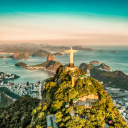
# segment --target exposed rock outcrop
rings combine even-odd
[[[13,59],[17,59],[17,57],[21,54],[17,52],[15,54],[14,52]]]
[[[47,58],[47,61],[55,61],[54,55],[50,53]]]

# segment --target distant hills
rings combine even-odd
[[[59,56],[63,55],[64,50],[70,49],[70,47],[60,46],[45,45],[41,44],[13,44],[9,45],[9,44],[7,45],[0,45],[0,52],[3,53],[12,54],[14,55],[7,56],[3,57],[5,56],[0,56],[0,58],[6,58],[21,59],[27,59],[31,56],[45,57],[48,56],[49,53],[53,51],[55,52],[54,55]],[[79,50],[90,51],[94,51],[93,49],[81,46],[75,46],[72,48]]]
[[[128,81],[128,75],[127,75],[121,71],[109,71],[111,68],[108,66],[104,64],[98,65],[100,66],[95,66],[91,64],[83,63],[78,67],[80,68],[86,72],[88,68],[89,70],[90,68],[90,72],[91,76],[92,77],[100,81],[103,81],[105,85],[106,83],[107,85],[108,86],[113,87],[113,84],[115,88],[119,88],[126,89],[127,91],[128,87],[128,83],[127,85]],[[106,69],[107,70],[100,70],[102,69]],[[99,69],[100,67],[101,69]]]

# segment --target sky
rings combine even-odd
[[[42,43],[63,44],[79,44],[84,45],[82,44],[93,45],[128,45],[128,0],[0,0],[0,43],[23,43],[27,42],[32,43]]]

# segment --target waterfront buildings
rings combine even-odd
[[[35,98],[42,99],[43,87],[44,82],[40,82],[40,81],[36,83],[30,83],[28,82],[23,84],[21,83],[9,83],[5,84],[1,83],[0,86],[1,87],[6,87],[7,88],[12,92],[20,96],[23,96],[27,94]]]

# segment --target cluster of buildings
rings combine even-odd
[[[128,91],[123,89],[117,88],[105,87],[105,89],[112,98],[113,103],[117,108],[125,120],[126,120],[126,121],[128,125]]]
[[[36,83],[30,83],[28,82],[24,84],[16,83],[9,83],[5,84],[1,83],[0,86],[1,87],[6,87],[7,88],[12,92],[20,96],[22,96],[28,94],[33,97],[36,98],[41,99],[42,97],[43,88],[44,82],[40,82],[40,81]]]
[[[106,87],[105,88],[105,89],[112,98],[125,97],[123,96],[127,97],[128,95],[128,91],[123,89],[118,88]]]
[[[3,72],[0,72],[0,81],[6,80],[13,79],[17,77],[19,76],[16,76],[16,75]]]
[[[113,99],[113,103],[117,108],[125,120],[126,120],[126,121],[128,125],[128,97],[122,97],[124,98]]]

